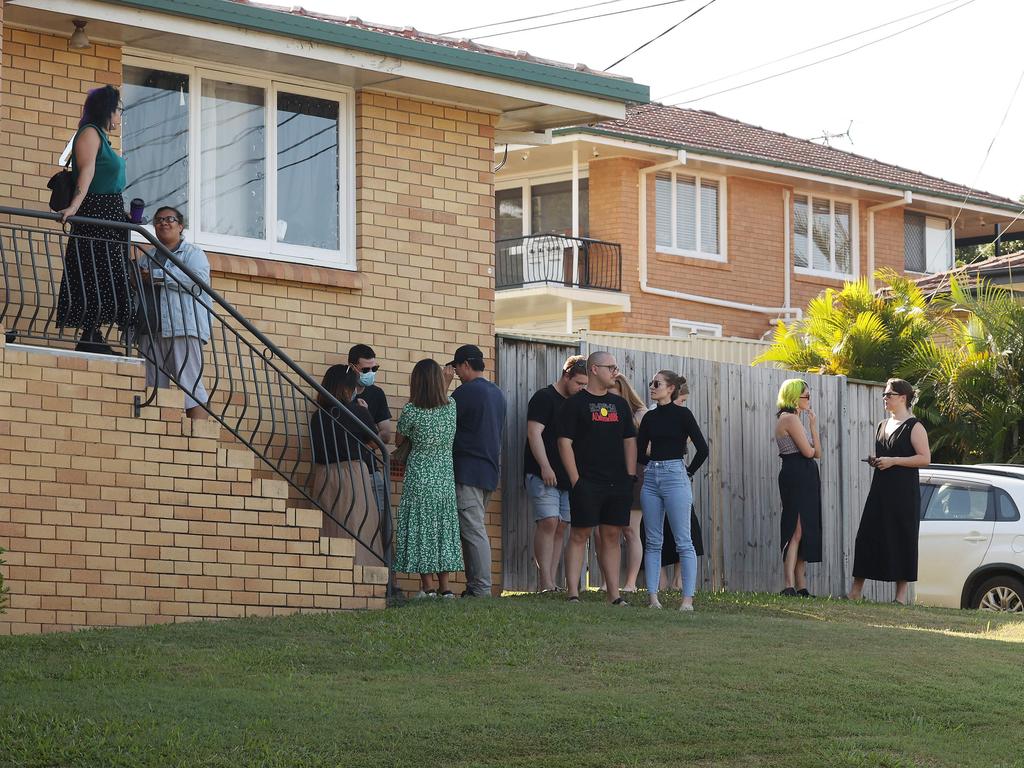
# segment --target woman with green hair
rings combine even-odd
[[[782,463],[778,479],[782,504],[781,529],[781,547],[784,565],[785,586],[781,595],[811,597],[806,587],[806,563],[822,561],[821,528],[821,486],[818,466],[815,460],[821,457],[821,449],[816,416],[810,404],[810,390],[806,382],[800,379],[787,379],[781,386],[777,398],[778,416],[774,435]],[[807,415],[809,429],[803,425],[801,414]]]

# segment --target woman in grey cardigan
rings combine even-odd
[[[210,340],[210,300],[182,270],[161,255],[158,249],[153,249],[138,260],[142,271],[144,298],[150,300],[160,311],[148,314],[151,320],[137,330],[144,335],[138,344],[147,360],[147,386],[166,387],[173,378],[184,393],[186,414],[193,419],[205,419],[209,417],[202,406],[208,401],[208,394],[203,382],[203,346]],[[185,220],[181,212],[166,205],[157,210],[153,220],[157,239],[208,286],[210,281],[210,267],[208,257],[202,249],[184,239]]]

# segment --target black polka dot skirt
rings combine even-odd
[[[106,226],[76,223],[72,227],[64,257],[64,267],[57,307],[57,323],[60,328],[72,327],[89,331],[114,324],[126,329],[133,314],[132,294],[129,285],[128,247],[129,231]],[[76,215],[110,221],[128,221],[121,193],[109,194],[98,194],[88,193]]]

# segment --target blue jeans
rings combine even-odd
[[[693,597],[696,584],[696,555],[690,533],[690,511],[693,497],[691,484],[682,459],[664,461],[650,461],[646,466],[641,494],[641,502],[646,537],[644,562],[646,581],[649,594],[656,596],[660,577],[665,518],[667,514],[675,540],[682,573],[682,593],[684,597]]]

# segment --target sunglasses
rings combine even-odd
[[[597,364],[593,367],[606,368],[613,374],[618,373],[620,369],[617,365],[607,364]]]
[[[166,224],[171,224],[179,222],[179,219],[175,216],[162,216],[160,217],[155,217],[153,221],[155,225]]]
[[[882,394],[883,399],[886,399],[891,397],[900,395],[902,393],[898,393],[893,391],[887,391]]]
[[[810,395],[808,394],[804,394],[799,396],[799,399],[810,399]]]
[[[360,373],[367,373],[371,372],[375,373],[379,371],[380,365],[375,365],[375,366],[358,369]]]
[[[649,388],[653,389],[657,389],[661,387],[665,382],[658,380],[653,380],[648,383]]]

